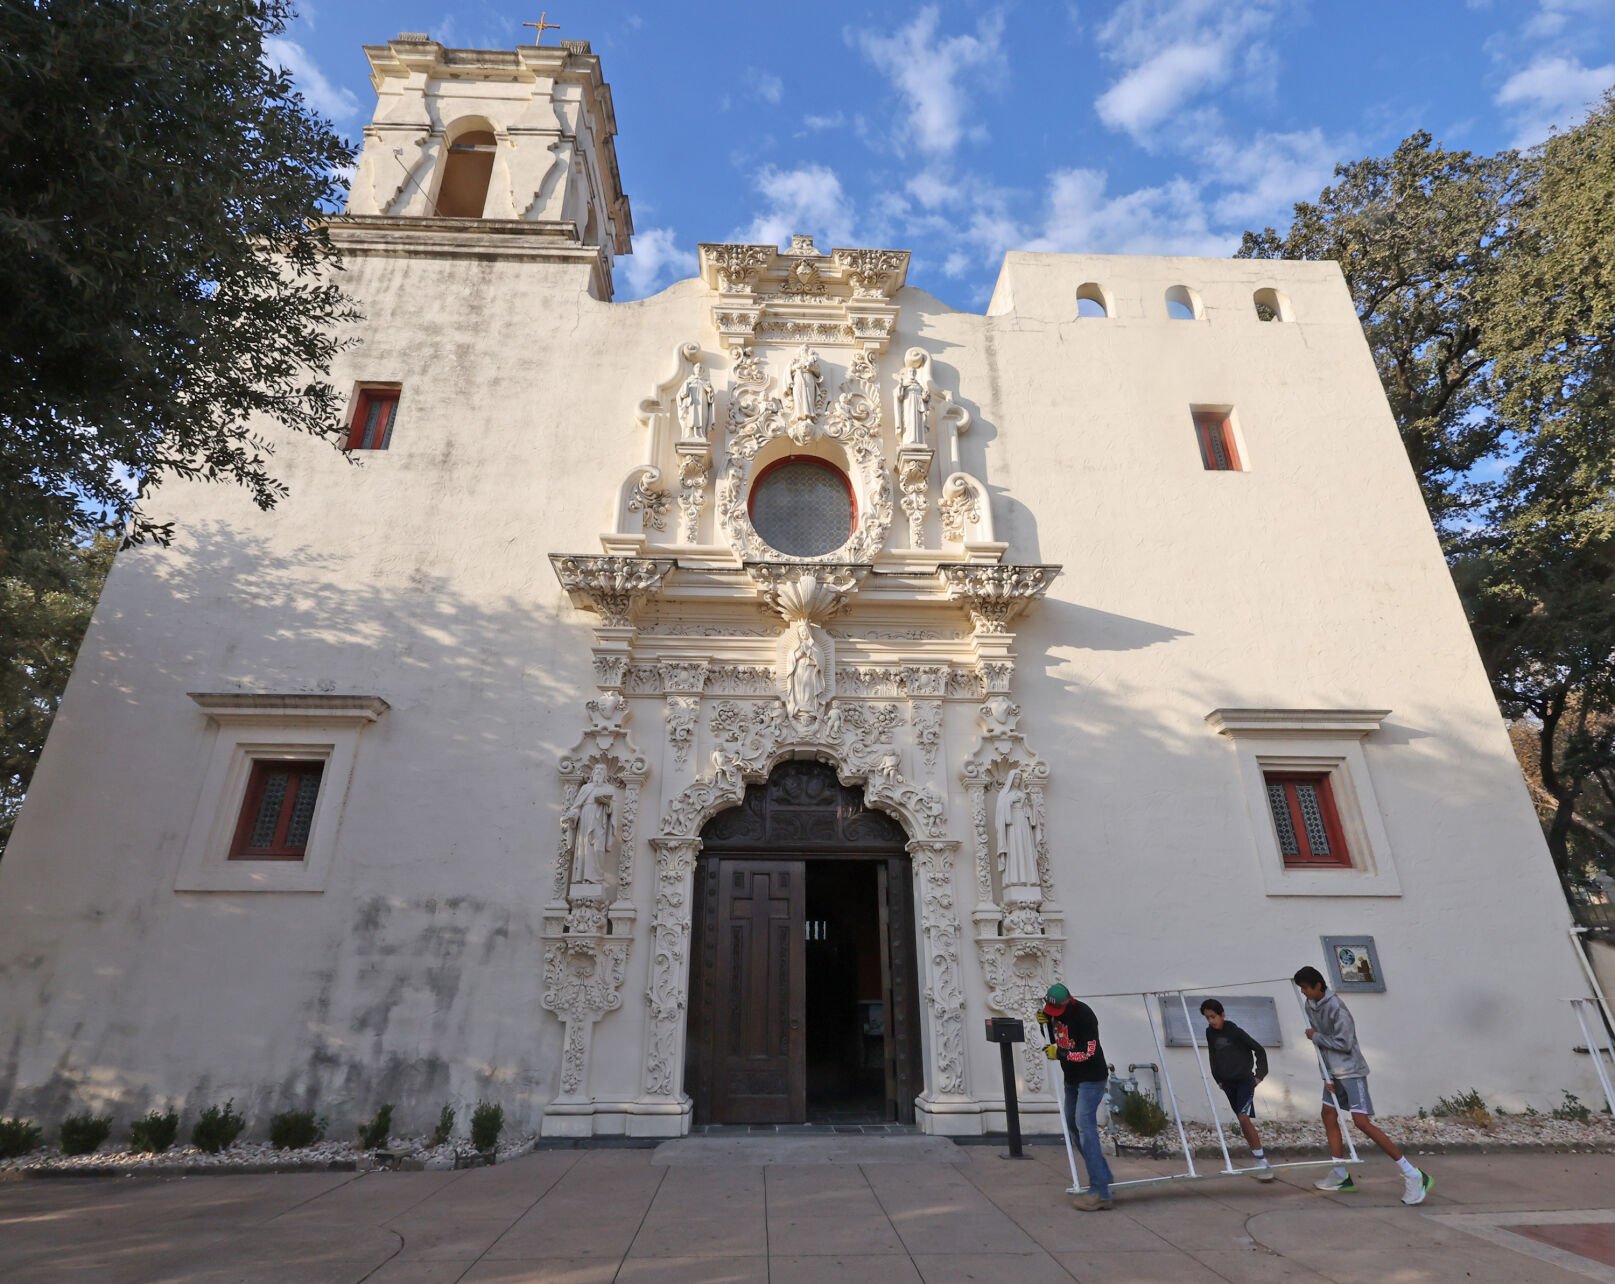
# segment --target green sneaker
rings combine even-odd
[[[1426,1195],[1433,1186],[1433,1178],[1422,1170],[1416,1170],[1415,1175],[1404,1177],[1404,1193],[1401,1202],[1406,1205],[1417,1205],[1423,1202]]]
[[[1314,1183],[1315,1188],[1323,1191],[1345,1193],[1355,1193],[1357,1188],[1349,1171],[1342,1177],[1337,1177],[1332,1173],[1327,1174],[1321,1179]]]

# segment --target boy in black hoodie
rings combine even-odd
[[[1267,1057],[1263,1046],[1234,1022],[1227,1020],[1222,1002],[1209,997],[1200,1005],[1200,1011],[1207,1021],[1206,1042],[1211,1074],[1228,1098],[1253,1157],[1258,1161],[1259,1169],[1254,1175],[1258,1181],[1271,1182],[1274,1178],[1254,1122],[1254,1095],[1257,1084],[1268,1074]]]

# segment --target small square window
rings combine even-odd
[[[304,860],[324,766],[323,761],[301,760],[254,759],[229,858],[233,860]]]
[[[356,395],[347,446],[348,450],[383,450],[389,447],[401,390],[398,385],[362,385]]]
[[[1204,469],[1218,471],[1243,471],[1235,442],[1230,411],[1194,409],[1193,419]]]
[[[1353,863],[1343,834],[1328,773],[1289,773],[1267,772],[1263,777],[1281,858],[1286,868],[1351,867]]]

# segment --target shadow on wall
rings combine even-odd
[[[172,1099],[190,1113],[231,1095],[260,1130],[273,1112],[306,1107],[331,1116],[334,1136],[387,1101],[398,1103],[398,1131],[427,1130],[444,1101],[502,1100],[513,1125],[537,1123],[559,1061],[560,1023],[541,1008],[541,907],[550,884],[558,799],[554,768],[566,728],[581,727],[590,651],[584,626],[558,627],[558,592],[542,555],[520,581],[532,594],[469,593],[459,577],[428,574],[411,545],[380,540],[335,552],[305,546],[286,551],[215,523],[186,530],[169,550],[146,546],[120,554],[85,650],[104,711],[109,691],[130,710],[195,711],[185,692],[207,690],[381,694],[393,708],[365,733],[342,819],[329,896],[173,892],[173,874],[199,781],[204,723],[197,713],[195,750],[94,759],[106,785],[103,807],[142,792],[173,800],[160,831],[105,819],[104,867],[147,870],[133,895],[115,878],[92,880],[88,897],[50,927],[55,946],[0,945],[0,975],[30,995],[0,1053],[0,1110],[51,1120],[86,1106],[128,1119]],[[261,985],[296,997],[251,1030],[230,1013]],[[18,1082],[40,1049],[61,1050],[45,1082]],[[12,903],[6,911],[44,930],[55,909]],[[505,543],[461,564],[484,567],[521,555]],[[220,1013],[214,1047],[196,1047],[210,1011]],[[224,957],[216,947],[234,931],[242,954]],[[34,838],[27,860],[48,858]],[[287,934],[313,919],[319,930]],[[389,895],[389,884],[423,890]]]

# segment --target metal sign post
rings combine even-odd
[[[1003,1017],[986,1018],[986,1040],[999,1045],[1005,1109],[1009,1143],[1008,1159],[1024,1159],[1018,1108],[1018,1101],[1013,1061],[1014,1045],[1025,1042],[1024,1023],[1019,1019]]]

